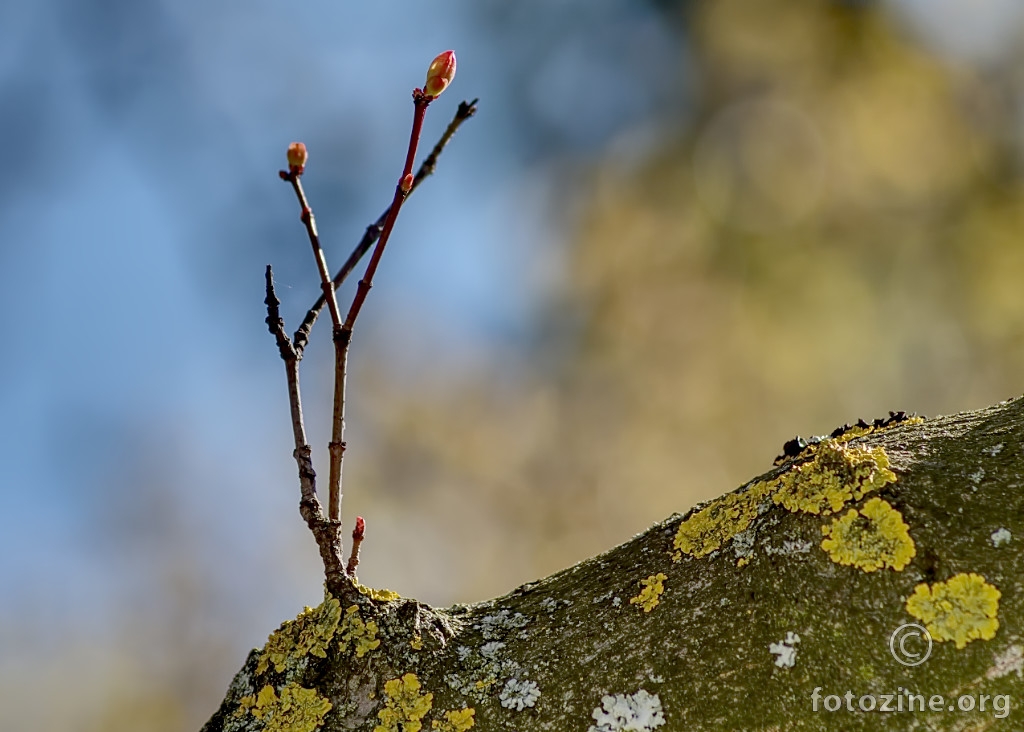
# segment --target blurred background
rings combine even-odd
[[[900,409],[931,415],[980,407],[1024,392],[1024,4],[1011,0],[542,2],[538,0],[392,4],[44,0],[0,5],[0,129],[8,172],[0,184],[0,593],[0,729],[195,731],[214,710],[249,648],[321,595],[321,562],[300,518],[283,368],[264,322],[263,268],[273,262],[286,319],[293,330],[319,290],[293,193],[276,178],[289,142],[302,139],[312,152],[305,182],[333,268],[389,202],[409,137],[410,95],[435,53],[454,47],[460,67],[453,87],[429,109],[423,144],[429,150],[462,99],[480,97],[480,112],[459,131],[432,178],[407,203],[356,332],[351,368],[344,515],[368,519],[360,579],[438,605],[487,599],[618,544],[672,513],[731,489],[770,467],[784,440]],[[307,424],[324,477],[332,373],[328,326],[321,321],[302,365]]]

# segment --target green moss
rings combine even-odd
[[[313,732],[321,726],[324,717],[331,708],[332,704],[313,689],[304,688],[290,682],[282,688],[279,697],[272,686],[264,686],[258,694],[245,696],[240,701],[240,706],[233,716],[242,717],[248,712],[264,723],[265,732]]]
[[[835,563],[854,566],[868,572],[888,567],[900,572],[916,554],[915,545],[908,532],[908,526],[902,519],[902,515],[887,502],[879,498],[873,498],[866,503],[861,510],[851,509],[843,516],[822,527],[822,532],[826,536],[821,545]]]
[[[652,575],[645,579],[640,581],[642,588],[640,592],[637,596],[630,599],[630,604],[637,604],[647,613],[654,609],[660,603],[660,597],[664,590],[664,582],[668,577],[662,573],[657,573],[656,575]]]
[[[400,678],[390,680],[384,683],[385,705],[378,713],[379,724],[374,728],[374,732],[420,732],[423,726],[422,719],[432,709],[433,693],[420,693],[420,682],[415,674],[409,672]]]
[[[270,635],[257,664],[256,674],[265,673],[272,665],[276,672],[284,672],[307,655],[314,655],[322,658],[326,656],[326,651],[338,627],[341,616],[339,601],[325,592],[325,601],[315,608],[306,607],[303,612],[292,621],[287,621],[276,631]]]
[[[725,495],[690,516],[680,524],[673,542],[673,559],[678,562],[684,554],[700,557],[711,553],[749,527],[760,511],[759,505],[768,498],[790,511],[817,514],[829,514],[839,510],[847,503],[896,480],[896,476],[889,468],[888,458],[881,447],[870,448],[846,445],[841,440],[828,440],[810,448],[811,459],[793,466],[785,473],[769,481],[759,481],[740,491]]]
[[[374,621],[364,622],[361,617],[358,605],[353,605],[346,609],[340,628],[340,646],[343,651],[347,651],[350,647],[354,648],[356,656],[361,658],[368,652],[377,648],[380,644],[380,640],[376,638],[379,629]]]
[[[906,603],[907,612],[924,622],[927,630],[935,641],[953,640],[958,650],[974,639],[991,640],[999,627],[997,616],[1000,591],[992,585],[988,584],[982,576],[974,573],[959,573],[945,582],[939,582],[932,585],[919,584]]]

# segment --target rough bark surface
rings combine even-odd
[[[1024,729],[1022,666],[1022,542],[1024,538],[1024,397],[983,410],[873,430],[829,443],[865,453],[880,447],[895,478],[817,514],[791,509],[767,488],[813,466],[814,447],[728,495],[671,517],[621,546],[492,601],[437,610],[404,598],[391,600],[364,595],[347,608],[328,603],[283,626],[264,650],[254,649],[203,732],[279,729],[407,732],[466,729],[571,732],[634,730]],[[917,666],[902,666],[889,650],[892,632],[908,622],[933,630],[932,654]],[[821,544],[844,515],[856,544],[852,557],[881,557],[873,570],[839,563]],[[856,511],[881,498],[893,513],[877,524]],[[690,531],[698,543],[677,542],[681,522],[691,527],[711,515],[711,529]],[[915,617],[907,608],[915,592],[933,616]],[[898,536],[901,519],[914,548],[910,557]],[[910,654],[927,650],[919,636],[903,645]]]

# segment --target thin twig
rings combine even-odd
[[[301,207],[301,219],[307,231],[316,262],[321,283],[322,297],[326,300],[333,324],[335,351],[335,383],[331,441],[329,443],[330,467],[328,489],[328,516],[331,522],[337,524],[340,543],[341,521],[341,488],[343,459],[345,447],[344,436],[344,417],[345,385],[347,373],[348,341],[339,337],[342,326],[334,285],[330,276],[324,252],[320,244],[314,216],[301,184],[302,168],[292,168],[288,173],[282,171],[281,177],[291,183]]]
[[[439,157],[462,123],[476,114],[478,98],[468,102],[464,101],[460,103],[455,115],[429,155],[424,160],[415,175],[412,187],[407,195],[411,195],[424,180],[435,172]],[[391,209],[390,205],[372,225],[368,226],[361,240],[333,279],[335,289],[339,289],[347,277],[378,239]],[[295,348],[301,353],[306,345],[311,329],[327,301],[322,293],[307,313],[299,328],[295,331],[294,340]]]
[[[291,417],[295,447],[293,455],[297,463],[300,482],[300,513],[313,534],[323,560],[328,587],[335,596],[342,597],[348,584],[344,567],[343,552],[340,540],[340,527],[325,517],[315,488],[316,474],[312,464],[311,449],[307,442],[302,411],[298,367],[301,356],[295,349],[285,332],[285,325],[279,311],[280,302],[274,290],[272,267],[268,265],[266,269],[266,286],[267,326],[277,343],[281,357],[285,365]]]
[[[300,204],[302,221],[305,226],[313,251],[321,281],[322,298],[327,302],[334,326],[341,326],[341,319],[334,288],[323,250],[320,244],[314,216],[301,184],[301,172],[293,170],[285,175],[286,179],[290,182]]]
[[[413,183],[412,168],[426,110],[433,98],[424,94],[419,88],[413,91],[414,109],[414,117],[406,159],[402,174],[396,187],[393,200],[375,247],[363,276],[359,281],[356,292],[341,330],[338,336],[346,342],[350,340],[354,325],[372,285],[372,281],[401,209]]]
[[[352,543],[350,556],[346,567],[346,571],[349,577],[354,581],[356,577],[356,572],[360,559],[360,551],[361,545],[365,537],[365,522],[362,516],[357,516],[352,535]]]

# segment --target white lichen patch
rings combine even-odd
[[[1001,654],[997,655],[994,659],[993,666],[986,671],[986,677],[990,680],[1000,678],[1016,671],[1016,673],[1019,679],[1024,678],[1024,648],[1018,645],[1011,645]]]
[[[648,732],[665,724],[662,708],[659,696],[650,694],[645,690],[641,689],[633,695],[607,695],[602,698],[602,705],[594,709],[591,715],[595,722],[587,732]]]
[[[984,478],[986,474],[984,468],[979,467],[978,470],[968,476],[972,483],[978,485]]]
[[[800,540],[785,540],[780,548],[769,545],[764,545],[764,552],[768,555],[781,555],[785,556],[797,554],[804,554],[809,553],[814,546],[813,542]]]
[[[508,609],[502,609],[496,613],[484,616],[474,627],[479,630],[485,640],[494,640],[508,635],[513,631],[523,628],[529,623],[528,618],[521,613],[517,612],[513,615]]]
[[[480,649],[480,654],[485,658],[491,660],[495,660],[499,652],[505,647],[505,643],[497,641],[490,641],[482,646]]]
[[[981,451],[991,457],[994,457],[1002,451],[1004,447],[1004,443],[999,443],[984,449]]]
[[[521,711],[527,707],[533,707],[541,694],[537,684],[529,680],[520,681],[514,678],[507,681],[499,697],[502,707]]]
[[[785,639],[777,643],[770,644],[769,649],[770,653],[777,656],[774,662],[777,667],[784,668],[792,668],[795,664],[797,651],[795,646],[800,642],[800,638],[798,634],[791,632],[787,632]]]
[[[990,539],[994,547],[999,547],[1009,543],[1012,538],[1011,532],[1005,528],[1001,528],[991,534]]]

